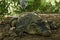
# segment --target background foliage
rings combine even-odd
[[[47,13],[60,13],[60,0],[27,0],[28,2],[29,3],[25,5],[27,5],[25,10],[27,11],[25,12],[32,12],[36,11],[34,12]],[[20,14],[22,12],[23,12],[20,6],[22,6],[20,4],[20,0],[0,0],[0,15],[1,17],[5,15],[9,15]]]

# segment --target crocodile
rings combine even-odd
[[[51,36],[52,32],[51,31],[52,26],[48,24],[50,24],[50,22],[52,23],[54,22],[50,21],[45,20],[37,14],[33,12],[29,12],[25,13],[19,14],[21,15],[17,18],[14,19],[16,19],[15,22],[13,18],[10,24],[11,24],[12,27],[12,25],[16,28],[14,29],[16,33],[16,34],[20,36],[21,37],[25,34],[23,33],[33,34],[45,36]]]

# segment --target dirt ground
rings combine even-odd
[[[14,32],[16,31],[11,30],[11,26],[10,28],[9,24],[4,25],[0,25],[0,40],[60,40],[60,29],[59,25],[60,21],[59,23],[60,17],[60,15],[46,15],[48,16],[44,15],[45,16],[39,15],[42,17],[48,20],[49,19],[51,19],[52,21],[52,19],[56,21],[58,29],[53,31],[51,36],[49,37],[45,37],[38,35],[31,35],[27,34],[23,37],[21,38]]]

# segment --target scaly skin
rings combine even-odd
[[[16,24],[13,26],[17,27],[15,29],[17,36],[18,34],[21,38],[24,34],[24,32],[25,32],[29,34],[38,34],[44,36],[50,36],[51,34],[51,27],[52,27],[49,22],[51,21],[47,21],[43,19],[35,13],[33,12],[26,12],[28,13],[24,13],[19,16],[15,23],[12,23],[15,21],[11,21],[11,24]],[[52,23],[51,22],[51,24],[52,24]]]

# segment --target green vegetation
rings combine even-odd
[[[26,12],[35,12],[48,13],[60,13],[60,1],[58,0],[29,0],[26,2],[29,2],[25,5],[27,5],[25,11]],[[20,6],[22,6],[20,4],[20,0],[0,0],[0,15],[1,17],[5,15],[7,15],[20,14],[22,12],[23,12]]]

